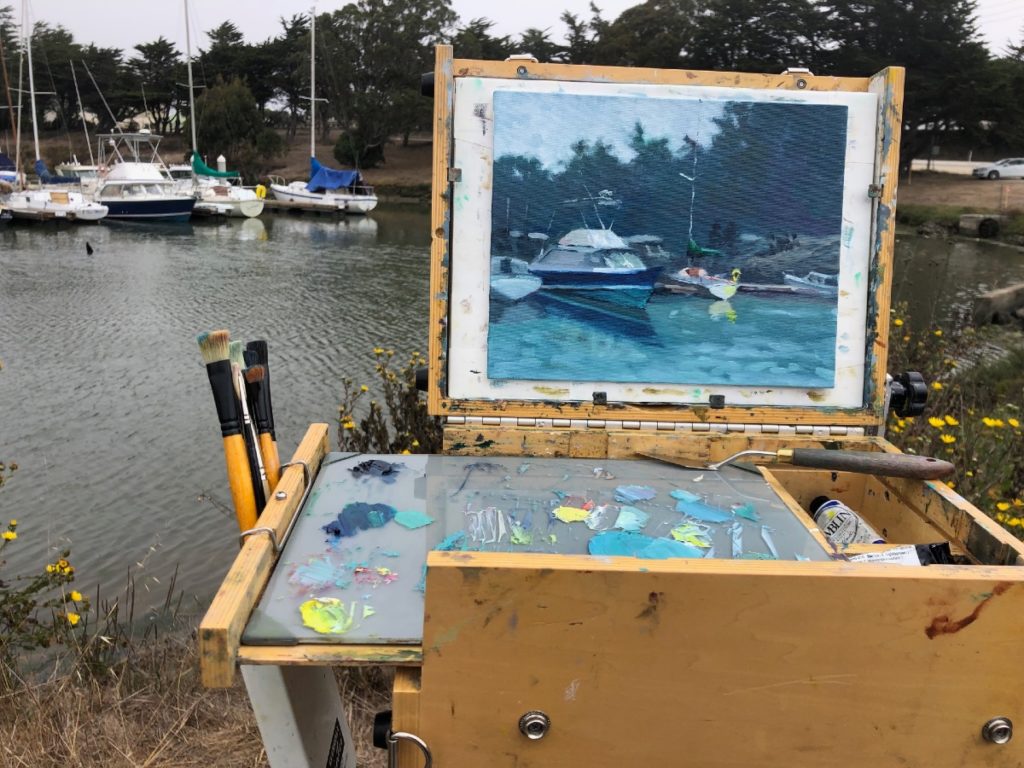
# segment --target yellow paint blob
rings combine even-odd
[[[567,523],[584,521],[589,515],[588,511],[584,509],[574,507],[560,506],[554,510],[554,516],[563,522]]]

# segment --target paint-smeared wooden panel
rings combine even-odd
[[[532,559],[498,554],[432,553],[429,562],[420,727],[438,765],[555,766],[693,765],[708,768],[790,768],[795,765],[852,768],[867,765],[1014,767],[1024,762],[1024,742],[996,746],[981,739],[981,726],[995,715],[1018,719],[1024,714],[1024,688],[1007,679],[1024,615],[1024,571],[1016,568],[861,566],[833,563],[651,562],[539,556]],[[543,710],[551,719],[550,734],[534,742],[521,735],[516,723],[529,710]]]

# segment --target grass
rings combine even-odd
[[[901,224],[916,227],[929,222],[938,224],[952,231],[956,231],[961,215],[979,212],[976,208],[969,206],[901,203],[897,209],[897,222]],[[1001,236],[1024,236],[1024,212],[1013,210],[1004,213],[1005,218],[1001,227]]]
[[[0,697],[0,765],[10,768],[139,768],[208,768],[250,768],[267,764],[255,718],[241,682],[226,690],[205,690],[200,682],[194,632],[182,631],[148,643],[98,677],[69,674],[54,675],[39,683],[26,682]],[[372,725],[374,712],[388,708],[392,670],[378,668],[337,670],[339,685],[348,709],[360,766],[384,768],[386,754],[372,746]]]

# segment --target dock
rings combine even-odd
[[[754,284],[741,282],[737,289],[739,293],[756,293],[760,294],[773,293],[793,295],[816,296],[820,298],[821,294],[815,291],[786,284]],[[699,287],[691,284],[673,283],[658,283],[654,286],[656,291],[674,294],[694,294],[702,291]]]
[[[327,214],[334,215],[344,215],[347,211],[332,204],[328,204],[313,202],[297,202],[274,200],[268,198],[264,200],[264,211],[274,213],[315,213],[321,215]]]

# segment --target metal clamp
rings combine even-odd
[[[307,462],[300,460],[292,461],[280,465],[280,471],[282,475],[287,468],[298,465],[303,467],[304,485],[308,486],[310,482],[311,471]]]
[[[257,533],[265,533],[269,535],[275,555],[279,554],[281,548],[277,538],[276,530],[268,526],[258,526],[242,532],[239,537],[239,546],[244,545],[246,538]]]
[[[398,768],[398,741],[405,740],[414,743],[420,750],[424,757],[423,768],[432,768],[432,756],[430,751],[425,742],[419,737],[411,733],[405,732],[392,732],[388,733],[387,741],[388,743],[388,764],[389,768]]]

